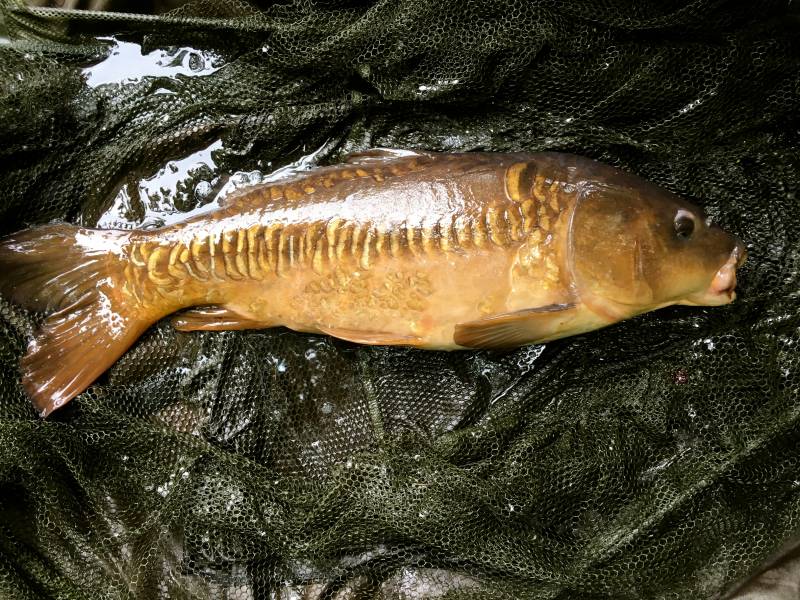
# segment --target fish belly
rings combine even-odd
[[[276,277],[257,286],[243,285],[232,294],[231,309],[252,319],[271,325],[281,325],[298,331],[334,333],[338,330],[354,331],[410,339],[410,345],[428,348],[452,349],[456,347],[453,338],[455,324],[504,311],[510,288],[510,266],[513,258],[505,251],[487,251],[411,258],[385,258],[365,269],[354,263],[338,264],[319,273],[309,268],[299,269],[283,277]]]

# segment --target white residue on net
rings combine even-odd
[[[418,86],[418,91],[423,93],[436,92],[458,85],[461,81],[458,79],[439,79],[434,82],[436,83],[426,84],[422,84]]]
[[[176,47],[165,49],[157,49],[144,55],[139,44],[119,40],[109,37],[98,39],[114,43],[114,47],[104,60],[82,70],[88,86],[92,88],[108,84],[126,84],[139,82],[143,77],[173,77],[179,75],[192,77],[211,74],[221,68],[223,61],[219,55],[207,50],[198,50],[188,47]]]

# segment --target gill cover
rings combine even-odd
[[[648,283],[653,275],[653,240],[649,232],[647,207],[634,192],[619,187],[593,183],[584,185],[578,196],[569,226],[568,239],[568,264],[576,291],[582,301],[595,311],[614,320],[647,310],[655,301],[653,288]]]

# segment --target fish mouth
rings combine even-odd
[[[681,304],[704,306],[717,306],[731,303],[735,300],[737,279],[736,270],[743,265],[747,257],[747,253],[743,244],[738,240],[728,259],[716,273],[709,286],[704,292],[691,296]]]

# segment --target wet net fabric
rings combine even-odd
[[[164,322],[150,329],[98,383],[47,422],[38,419],[20,387],[17,362],[40,317],[0,299],[0,598],[532,598],[709,598],[721,596],[768,559],[800,529],[800,132],[800,25],[783,2],[479,2],[408,0],[393,2],[194,2],[162,17],[26,10],[19,1],[2,0],[0,14],[8,38],[0,47],[0,221],[3,233],[55,219],[106,227],[151,227],[209,201],[232,185],[261,180],[288,163],[335,162],[343,152],[377,146],[448,151],[570,151],[631,170],[702,205],[723,227],[746,240],[750,257],[740,276],[740,298],[728,308],[670,308],[587,335],[503,354],[484,352],[439,353],[367,347],[282,330],[182,334]]]

